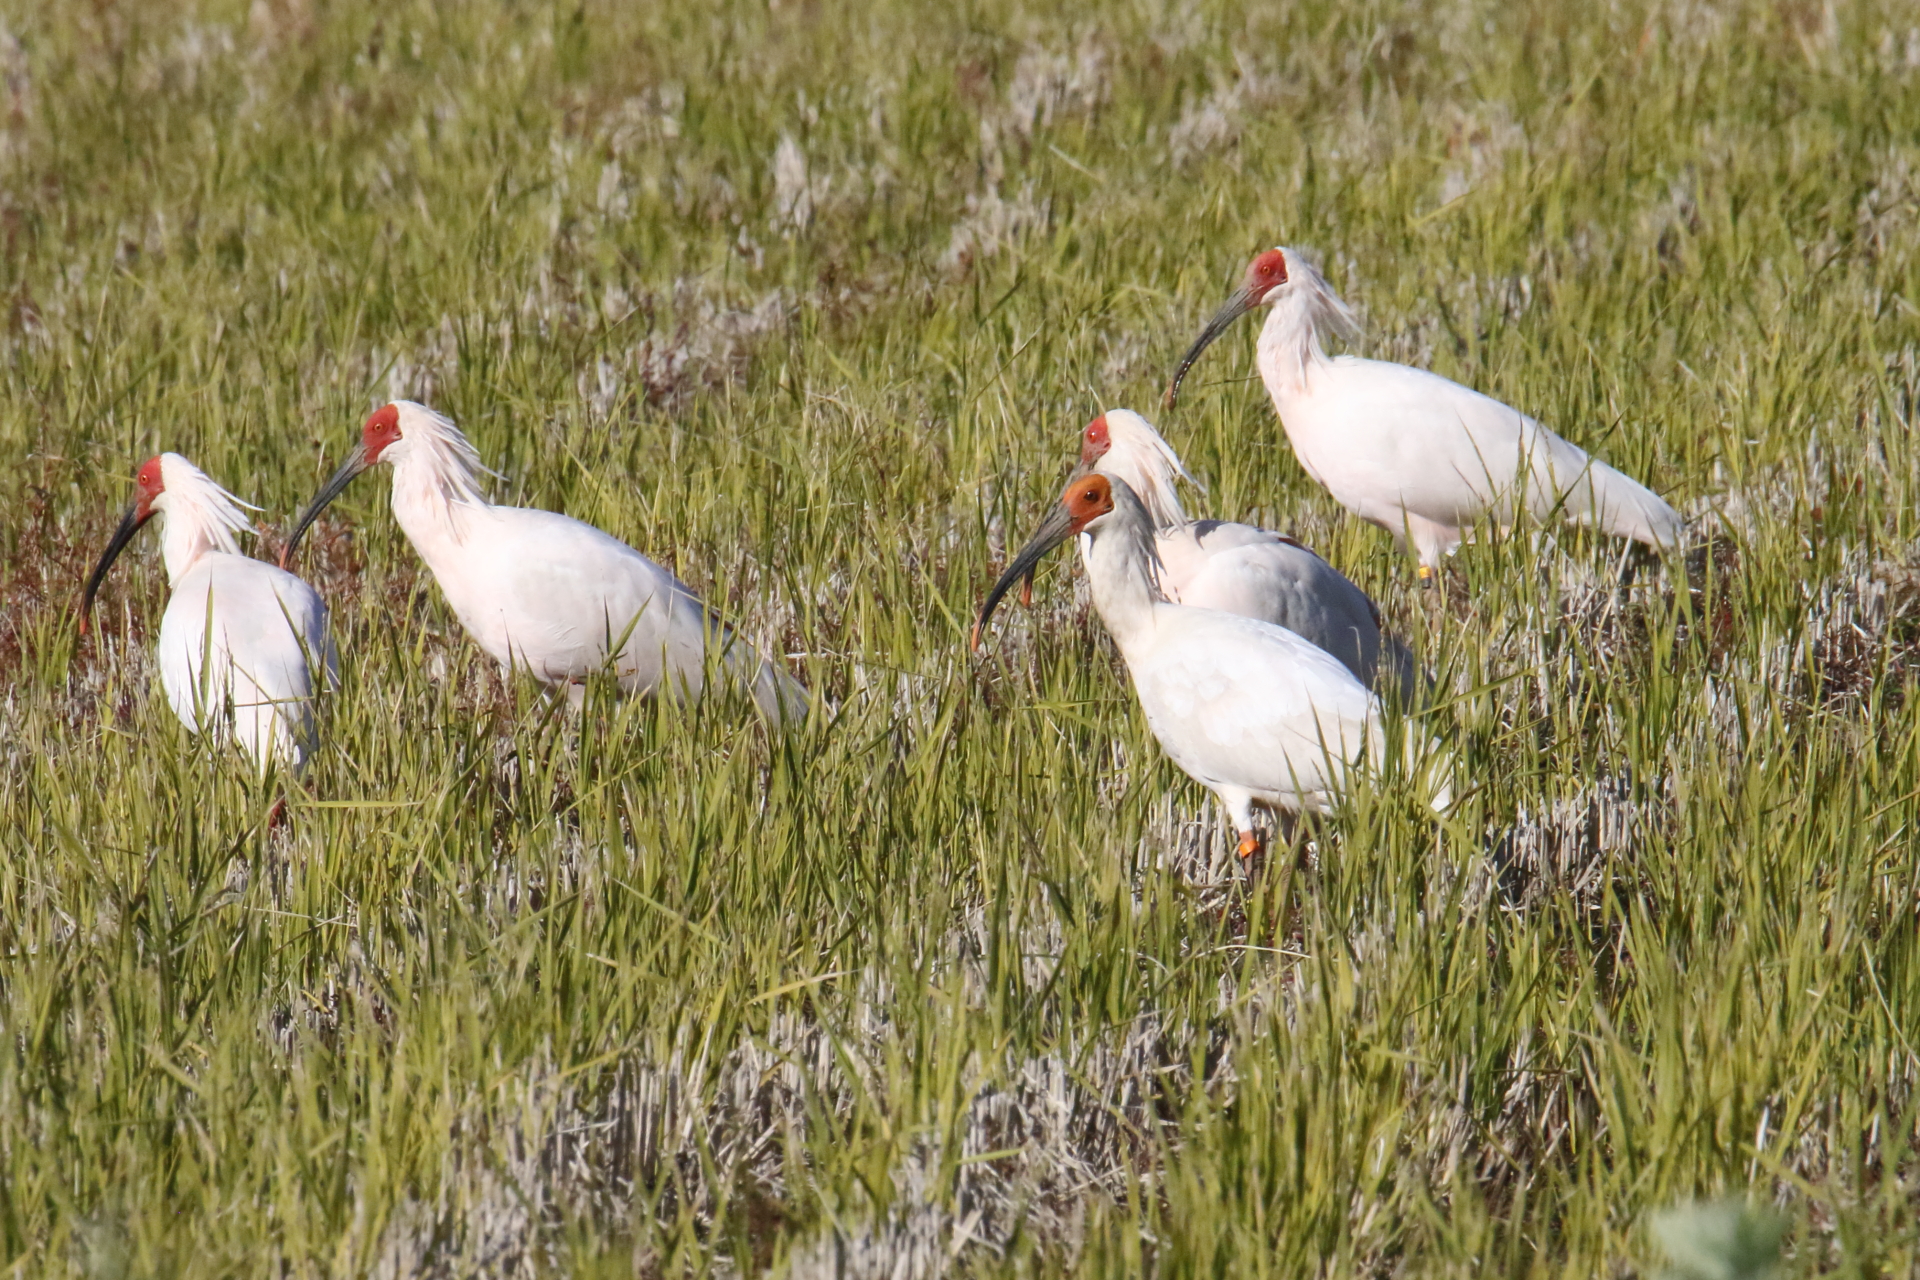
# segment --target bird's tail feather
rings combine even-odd
[[[1678,550],[1684,536],[1685,524],[1678,512],[1648,488],[1606,464],[1596,461],[1591,464],[1592,522],[1609,535],[1629,538],[1659,549]]]
[[[762,662],[760,673],[753,690],[754,701],[773,724],[784,724],[802,721],[806,718],[810,705],[810,692],[796,679],[770,661]]]
[[[765,657],[751,644],[729,629],[722,629],[725,648],[722,660],[729,676],[746,689],[761,712],[771,723],[778,725],[802,721],[808,714],[811,699],[808,690],[774,661]]]
[[[1382,630],[1380,649],[1374,681],[1375,692],[1384,699],[1395,698],[1403,710],[1418,711],[1425,705],[1428,692],[1428,682],[1410,648],[1395,635]]]

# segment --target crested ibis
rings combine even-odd
[[[809,695],[797,681],[767,661],[714,615],[672,573],[598,528],[556,512],[495,505],[481,491],[482,466],[475,448],[449,419],[418,403],[399,401],[380,408],[366,420],[361,440],[304,511],[282,556],[285,563],[306,529],[355,477],[380,462],[393,466],[391,505],[397,522],[438,583],[454,612],[477,645],[507,670],[521,669],[580,704],[587,678],[605,671],[628,693],[698,699],[703,692],[710,658],[775,721],[805,716]]]
[[[1288,813],[1328,811],[1356,764],[1382,758],[1384,742],[1379,701],[1339,660],[1286,628],[1227,612],[1170,603],[1161,592],[1152,518],[1126,482],[1097,473],[1076,477],[992,590],[982,615],[1055,545],[1082,534],[1094,606],[1121,651],[1152,733],[1177,766],[1217,795],[1236,826],[1241,857],[1250,858],[1262,849],[1251,814],[1256,803]],[[1444,785],[1436,791],[1435,806],[1447,803]]]
[[[1269,310],[1257,344],[1257,366],[1302,468],[1354,514],[1385,529],[1416,552],[1425,579],[1458,547],[1469,527],[1485,522],[1509,527],[1523,514],[1540,520],[1561,513],[1605,532],[1666,551],[1678,548],[1684,532],[1681,516],[1653,492],[1511,407],[1434,373],[1400,364],[1325,353],[1325,338],[1355,336],[1358,322],[1315,265],[1297,250],[1282,246],[1257,255],[1247,269],[1242,284],[1213,316],[1180,362],[1166,395],[1167,408],[1174,407],[1181,381],[1204,350],[1242,315],[1262,305]]]
[[[171,592],[159,629],[157,652],[162,687],[173,710],[189,731],[237,741],[262,769],[275,759],[300,772],[316,746],[313,705],[317,674],[332,676],[337,662],[327,634],[327,608],[312,587],[286,570],[241,554],[233,535],[248,528],[239,500],[181,455],[165,452],[144,462],[137,474],[137,494],[86,583],[80,608],[80,629],[85,633],[93,601],[112,564],[142,526],[157,515],[163,523],[162,553]]]

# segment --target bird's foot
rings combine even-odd
[[[1237,853],[1243,865],[1251,872],[1257,864],[1257,860],[1264,851],[1264,843],[1254,831],[1245,831],[1240,833]]]

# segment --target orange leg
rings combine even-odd
[[[1258,858],[1264,850],[1264,843],[1254,831],[1247,830],[1240,833],[1237,852],[1244,865],[1251,865],[1252,860]]]

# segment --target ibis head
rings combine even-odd
[[[1188,371],[1208,346],[1230,327],[1239,317],[1269,301],[1289,280],[1287,255],[1283,248],[1274,248],[1258,254],[1248,266],[1241,285],[1216,312],[1182,359],[1174,374],[1164,400],[1164,407],[1170,410],[1175,406],[1180,385]]]
[[[1023,548],[1009,564],[988,595],[972,633],[971,646],[977,650],[987,624],[1000,601],[1017,582],[1031,573],[1050,551],[1084,531],[1089,524],[1114,508],[1111,486],[1107,478],[1097,473],[1074,477]]]
[[[304,511],[282,550],[280,562],[283,567],[289,564],[300,539],[325,508],[359,475],[379,462],[396,460],[398,454],[389,454],[403,439],[400,405],[388,404],[375,411],[365,422],[361,439]]]
[[[1112,448],[1112,439],[1106,416],[1102,415],[1092,420],[1082,433],[1082,448],[1080,456],[1080,466],[1084,469],[1090,469]]]
[[[137,491],[135,501],[130,505],[87,581],[83,592],[79,617],[79,631],[84,635],[88,630],[91,607],[99,588],[112,565],[135,535],[156,513],[165,493],[163,458],[155,455],[142,465],[136,477]]]
[[[1157,529],[1188,523],[1174,484],[1178,478],[1205,489],[1187,470],[1171,446],[1143,416],[1126,408],[1109,409],[1083,429],[1080,471],[1095,471],[1125,482],[1146,507]]]
[[[218,485],[208,475],[178,453],[164,453],[148,459],[136,473],[136,495],[83,588],[79,624],[82,634],[86,633],[92,602],[112,565],[139,530],[156,515],[164,516],[163,559],[170,584],[176,583],[209,552],[238,553],[233,535],[248,528],[241,508],[247,505]]]

